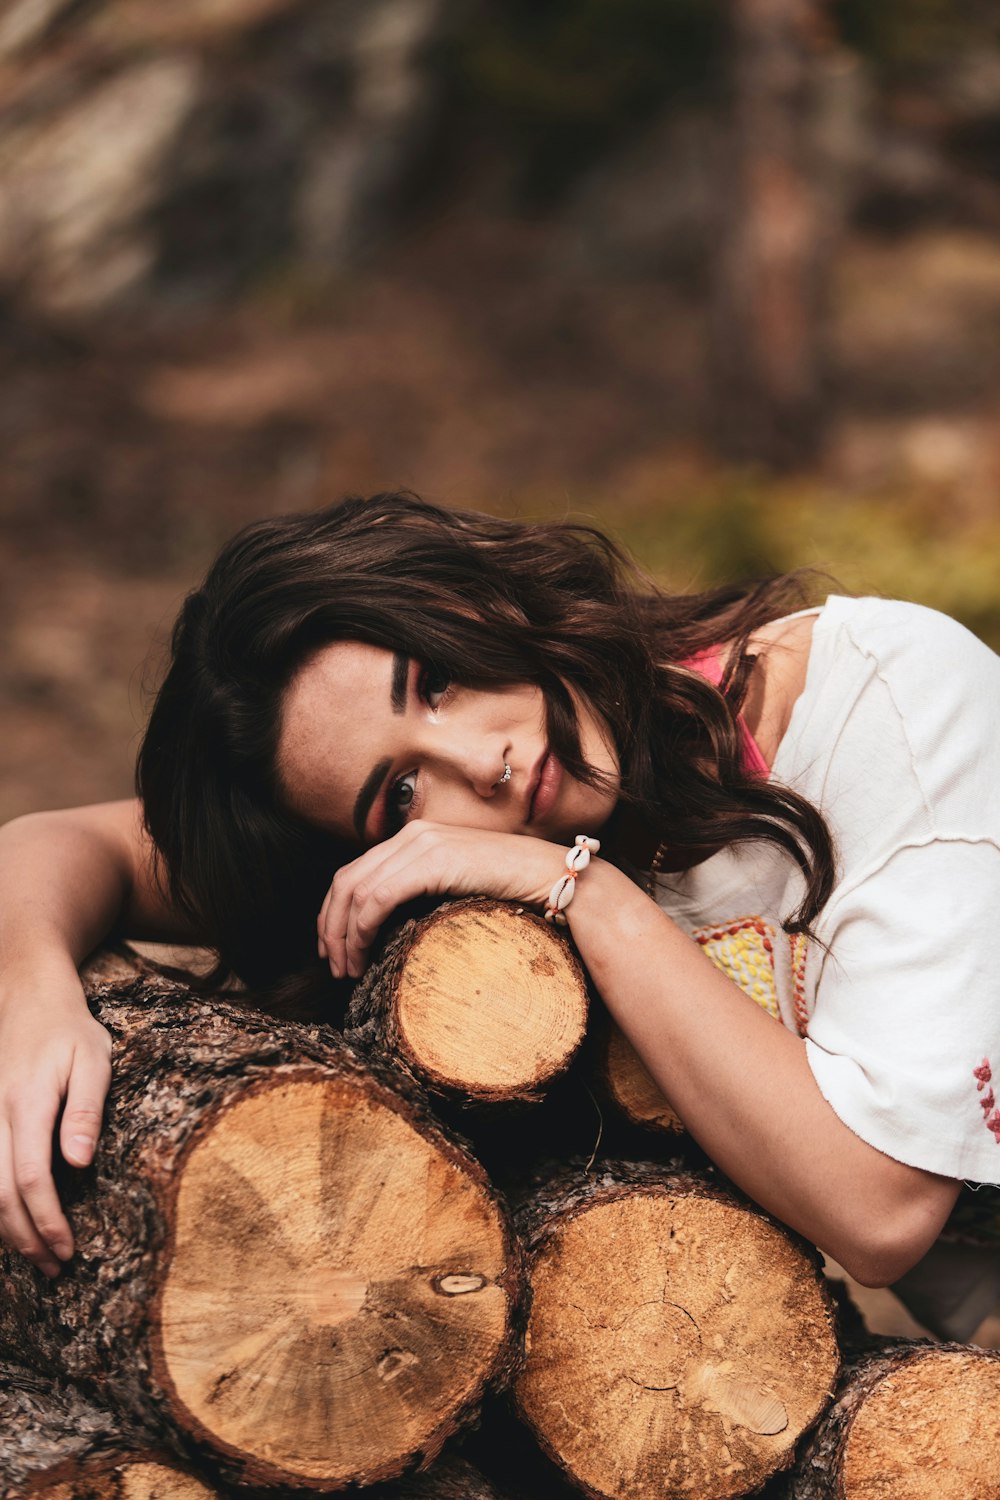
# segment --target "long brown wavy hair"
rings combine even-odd
[[[226,545],[201,586],[188,596],[173,631],[171,664],[157,696],[138,757],[137,786],[171,900],[219,955],[220,967],[258,991],[299,970],[317,968],[315,918],[336,867],[357,853],[296,817],[282,804],[275,767],[283,693],[298,668],[321,646],[341,639],[364,642],[426,661],[460,683],[533,682],[545,695],[550,746],[572,775],[593,786],[599,775],[582,759],[570,687],[588,699],[611,728],[622,770],[620,804],[633,808],[654,834],[696,859],[721,846],[750,839],[774,843],[801,867],[805,897],[785,923],[790,931],[809,926],[831,891],[835,866],[830,834],[818,810],[794,792],[746,773],[737,716],[754,666],[746,645],[754,629],[804,604],[806,585],[798,574],[678,597],[657,590],[606,536],[588,526],[514,521],[438,508],[408,493],[386,493],[250,525]],[[723,640],[738,643],[719,690],[680,663]]]

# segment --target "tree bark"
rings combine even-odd
[[[512,1317],[520,1292],[519,1255],[497,1198],[478,1162],[431,1120],[418,1089],[378,1069],[329,1032],[198,999],[166,980],[143,979],[125,988],[97,984],[90,1005],[115,1039],[108,1119],[93,1167],[62,1187],[79,1249],[72,1264],[54,1284],[10,1252],[1,1261],[8,1289],[0,1305],[0,1346],[25,1363],[99,1386],[118,1407],[211,1458],[226,1478],[257,1485],[324,1490],[395,1477],[417,1460],[433,1458],[447,1437],[474,1415],[485,1384],[506,1379],[515,1359]]]
[[[828,39],[827,5],[821,0],[728,0],[729,42],[729,122],[720,169],[722,217],[718,232],[711,327],[715,440],[723,456],[741,462],[759,462],[785,470],[816,460],[823,435],[826,360],[824,319],[831,246],[823,167],[816,150],[817,77]]]
[[[810,1438],[782,1495],[784,1500],[973,1500],[998,1500],[1000,1492],[1000,1352],[965,1345],[891,1340],[854,1358],[844,1372],[835,1402]]]
[[[707,1174],[643,1164],[607,1163],[592,1172],[560,1175],[539,1190],[520,1215],[529,1255],[531,1298],[525,1363],[513,1389],[518,1410],[548,1455],[581,1491],[595,1500],[666,1500],[670,1497],[710,1500],[746,1495],[791,1461],[796,1443],[827,1403],[839,1368],[834,1312],[819,1269],[818,1254]]]
[[[378,1486],[366,1493],[366,1500],[504,1500],[504,1496],[487,1477],[464,1458],[453,1455],[444,1455],[426,1472],[408,1476],[385,1486]],[[518,1500],[525,1500],[524,1496],[518,1496]]]
[[[355,991],[348,1013],[349,1036],[391,1056],[395,1063],[436,1093],[461,1103],[535,1102],[566,1069],[583,1039],[588,1005],[585,977],[567,942],[538,916],[511,905],[487,900],[469,900],[446,904],[426,918],[406,923],[389,941],[380,960],[372,966]]]
[[[76,1389],[10,1363],[0,1361],[0,1500],[25,1500],[29,1496],[49,1496],[51,1500],[208,1500],[219,1491],[196,1478],[174,1455],[165,1454],[153,1438],[94,1405]]]

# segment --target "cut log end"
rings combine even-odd
[[[816,1418],[829,1396],[839,1363],[829,1304],[814,1266],[803,1251],[758,1214],[715,1199],[635,1190],[568,1215],[542,1242],[531,1269],[532,1299],[526,1367],[517,1384],[518,1404],[548,1452],[586,1494],[622,1500],[666,1500],[667,1496],[715,1500],[747,1494],[788,1461],[799,1436]]]
[[[414,1455],[435,1453],[466,1406],[474,1404],[508,1342],[513,1273],[509,1240],[496,1202],[467,1157],[425,1134],[369,1078],[286,1077],[221,1109],[193,1143],[179,1173],[172,1244],[161,1294],[158,1358],[164,1387],[173,1392],[190,1429],[224,1453],[238,1457],[247,1480],[331,1489],[397,1475]]]
[[[844,1451],[841,1482],[844,1500],[972,1500],[999,1500],[1000,1484],[1000,1360],[977,1350],[928,1350],[923,1355],[889,1371],[859,1407],[851,1422]]]
[[[566,1068],[582,1040],[587,1020],[587,994],[582,974],[566,943],[538,918],[496,903],[464,903],[449,907],[421,925],[398,982],[396,1026],[397,1048],[423,1078],[481,1099],[510,1098],[537,1093]]]
[[[49,1481],[41,1475],[30,1488],[18,1493],[53,1500],[211,1500],[220,1493],[188,1473],[174,1467],[167,1462],[144,1458],[121,1457],[100,1459],[80,1464],[72,1474],[63,1473]]]
[[[218,1493],[190,1474],[182,1472],[163,1463],[147,1460],[122,1463],[102,1476],[101,1482],[95,1483],[93,1475],[87,1476],[88,1483],[79,1485],[73,1490],[74,1500],[94,1500],[98,1497],[109,1500],[209,1500]]]
[[[606,1090],[612,1102],[630,1123],[652,1130],[680,1134],[684,1132],[683,1124],[648,1071],[625,1034],[617,1026],[611,1025],[604,1040],[603,1069]]]
[[[108,1500],[206,1500],[217,1493],[192,1476],[153,1462],[141,1462],[123,1465],[118,1472],[118,1488]]]

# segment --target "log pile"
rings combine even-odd
[[[199,997],[143,960],[105,958],[86,976],[92,1009],[114,1038],[112,1095],[95,1166],[59,1184],[79,1247],[72,1263],[54,1284],[7,1251],[1,1254],[0,1500],[50,1489],[69,1499],[190,1500],[236,1488],[322,1494],[362,1485],[373,1500],[673,1500],[727,1500],[761,1490],[793,1500],[883,1500],[858,1468],[887,1469],[872,1439],[919,1398],[890,1379],[855,1373],[811,1441],[807,1435],[831,1403],[840,1365],[836,1316],[814,1252],[724,1183],[681,1135],[661,1136],[674,1158],[647,1135],[643,1161],[588,1153],[567,1161],[593,1129],[593,1053],[576,1055],[586,1025],[587,986],[565,939],[533,916],[493,902],[459,902],[401,930],[355,993],[344,1034]],[[944,1463],[964,1391],[997,1409],[999,1357],[946,1366],[958,1396],[941,1396],[942,1423],[923,1422],[924,1451]],[[926,1345],[892,1357],[914,1389],[932,1389]],[[1000,1472],[985,1424],[974,1462]],[[607,1045],[598,1048],[608,1097]]]
[[[485,1385],[506,1375],[515,1360],[513,1313],[521,1301],[520,1258],[502,1207],[478,1163],[427,1115],[423,1101],[332,1034],[188,997],[177,985],[147,980],[94,995],[94,1010],[116,1042],[114,1093],[96,1169],[67,1200],[79,1247],[71,1272],[49,1285],[25,1262],[8,1257],[6,1294],[0,1306],[0,1342],[13,1357],[94,1388],[181,1451],[197,1451],[232,1483],[327,1490],[389,1478],[440,1449],[446,1438],[473,1416]]]
[[[782,1500],[974,1500],[997,1500],[1000,1495],[1000,1353],[971,1346],[886,1339],[855,1356],[846,1366],[836,1399],[807,1444],[796,1473],[783,1492]]]

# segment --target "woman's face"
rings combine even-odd
[[[395,833],[411,818],[563,841],[599,830],[614,808],[616,793],[589,788],[569,775],[548,748],[544,696],[533,684],[479,689],[450,683],[422,663],[368,644],[344,641],[321,648],[300,670],[285,693],[278,756],[278,777],[290,808],[316,826],[366,847]],[[588,704],[575,696],[583,758],[618,784],[619,765],[605,726]],[[512,770],[503,783],[505,764]]]

